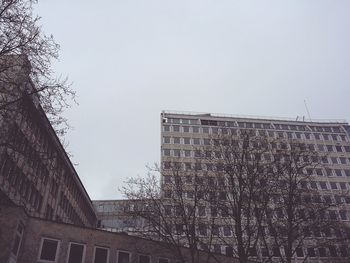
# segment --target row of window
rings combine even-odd
[[[186,145],[205,146],[217,146],[224,145],[225,141],[223,139],[222,141],[213,139],[205,138],[175,137],[163,136],[163,144],[182,144]],[[317,146],[317,150],[321,152],[334,152],[343,153],[350,152],[350,146],[344,145],[343,146],[339,145],[331,145],[315,144],[317,145],[312,144],[308,144],[304,146],[307,147],[312,151],[316,150],[315,146]],[[277,144],[275,143],[271,143],[270,146],[271,149],[284,149],[286,150],[291,148],[285,143],[281,143]],[[239,147],[240,145],[239,141],[229,140],[228,142]]]
[[[248,128],[249,129],[253,128],[258,129],[275,129],[279,130],[306,131],[308,130],[316,132],[329,132],[340,133],[344,131],[338,126],[313,126],[299,125],[289,124],[267,123],[250,122],[232,121],[220,121],[204,119],[191,119],[169,118],[165,118],[164,123],[179,124],[205,125],[209,126],[232,127]]]
[[[205,163],[183,162],[176,162],[164,161],[163,164],[163,169],[166,170],[170,170],[172,169],[186,171],[212,171],[221,172],[225,170],[225,166],[222,164]],[[348,169],[337,169],[323,168],[325,169],[317,168],[316,169],[310,168],[306,168],[303,170],[304,174],[311,175],[334,177],[333,176],[341,177],[345,176],[350,177],[350,170]],[[272,170],[271,173],[273,172]]]
[[[38,257],[38,261],[45,263],[54,262],[58,262],[59,251],[60,249],[61,241],[57,239],[47,238],[42,238]],[[70,263],[81,263],[85,262],[86,244],[70,242],[68,248],[67,258],[65,262]],[[93,256],[93,263],[105,263],[109,262],[110,252],[110,248],[101,246],[95,246]],[[117,263],[131,263],[131,252],[117,250]],[[150,263],[152,258],[148,255],[137,254],[137,263]],[[166,258],[157,258],[157,263],[168,263],[171,261]]]
[[[37,189],[34,183],[25,176],[23,172],[9,156],[6,154],[1,157],[2,165],[0,168],[0,175],[4,177],[2,179],[7,181],[10,186],[21,196],[23,202],[24,199],[35,211],[39,212],[41,208],[43,200],[43,196]]]
[[[212,151],[207,150],[203,151],[199,150],[175,149],[163,148],[162,152],[162,156],[166,157],[201,158],[205,158],[212,159],[210,158],[223,159],[223,151]],[[300,162],[306,162],[304,163],[313,162],[317,163],[321,162],[324,164],[342,164],[346,165],[350,164],[350,158],[344,157],[343,156],[339,157],[333,156],[335,157],[330,157],[324,156],[320,157],[314,156],[299,156]],[[263,160],[261,161],[283,160],[285,157],[280,154],[272,154],[266,153],[261,155],[256,158]],[[255,156],[252,154],[250,159],[254,160]]]
[[[300,132],[289,132],[266,130],[257,130],[254,135],[261,136],[267,136],[272,138],[289,139],[317,140],[334,141],[348,141],[347,135],[343,134],[332,134],[322,133]],[[163,125],[163,131],[166,132],[190,133],[199,134],[212,134],[233,135],[237,135],[241,132],[239,129],[235,129],[221,128],[222,129],[211,127],[185,126],[175,126]]]

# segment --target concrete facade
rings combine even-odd
[[[11,72],[5,76],[15,80],[11,83],[4,81],[5,71],[1,73],[0,93],[3,99],[2,103],[6,103],[7,97],[9,101],[14,100],[18,101],[0,110],[0,191],[11,200],[14,204],[23,206],[30,215],[57,221],[86,226],[94,226],[96,222],[96,216],[91,201],[54,129],[40,105],[37,94],[25,95],[28,91],[36,90],[28,76],[30,65],[25,58],[23,64],[16,62],[24,60],[20,57],[14,57],[4,62]],[[7,65],[14,62],[14,66]]]
[[[330,196],[332,201],[342,205],[342,211],[338,211],[336,216],[340,223],[350,225],[350,127],[346,121],[327,121],[313,122],[277,119],[240,117],[238,116],[203,113],[177,112],[168,112],[164,111],[161,115],[161,156],[163,184],[172,176],[170,165],[177,164],[183,171],[196,169],[200,173],[216,176],[216,171],[208,168],[204,162],[196,154],[200,150],[204,151],[211,142],[212,136],[223,134],[228,135],[234,135],[245,129],[250,129],[258,135],[262,134],[269,137],[279,139],[293,139],[311,145],[320,153],[327,153],[323,169],[309,169],[305,172],[312,173],[314,183],[308,187],[318,191],[320,196]],[[349,233],[340,228],[343,242],[339,243],[335,252],[338,257],[331,256],[328,247],[321,251],[315,249],[315,254],[308,258],[308,262],[337,262],[341,260],[348,261],[350,254]],[[307,239],[312,243],[315,240],[334,238],[338,234],[332,233],[331,237],[324,235]],[[227,242],[217,245],[222,247],[218,250],[224,252],[230,238]],[[257,259],[263,260],[262,250],[257,248]],[[204,211],[209,217],[212,208],[208,207]],[[303,247],[303,254],[307,255],[309,247]],[[219,228],[223,240],[224,225]],[[304,258],[295,258],[295,262],[302,262]],[[201,163],[199,167],[194,167],[196,163]],[[165,193],[164,196],[171,195],[171,193]],[[183,198],[193,198],[188,196]],[[325,255],[320,255],[322,251]],[[347,259],[336,258],[342,257]]]

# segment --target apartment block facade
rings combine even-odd
[[[247,130],[254,132],[257,136],[262,135],[271,138],[300,141],[321,155],[328,156],[322,159],[322,167],[304,169],[305,173],[312,176],[312,180],[307,187],[311,190],[316,190],[322,198],[329,198],[330,202],[341,205],[341,210],[331,212],[333,217],[344,225],[350,225],[350,125],[344,121],[309,121],[301,120],[243,117],[230,115],[163,111],[161,115],[161,147],[162,183],[165,187],[170,178],[172,164],[176,163],[181,170],[196,170],[198,174],[206,174],[210,170],[211,174],[215,174],[219,167],[214,167],[201,159],[200,151],[211,145],[213,136],[225,135],[235,135]],[[309,262],[346,262],[350,255],[349,232],[344,229],[338,229],[326,234],[322,233],[316,236],[310,236],[309,240],[316,239],[320,240],[338,236],[344,241],[334,246],[326,247],[303,247],[294,255],[296,262],[302,262],[306,256]],[[233,235],[225,225],[220,225],[216,232],[223,237]],[[227,242],[222,244],[212,245],[214,250],[220,253],[227,251]],[[256,252],[256,259],[263,260],[265,251],[258,248]],[[211,212],[211,207],[204,207],[200,216],[209,216]],[[193,193],[183,191],[184,198],[193,199]],[[164,193],[165,197],[170,193]],[[279,251],[275,253],[284,253]]]

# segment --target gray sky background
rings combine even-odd
[[[52,34],[61,46],[60,61],[53,65],[57,75],[68,75],[78,95],[79,106],[74,106],[65,113],[74,129],[67,135],[70,151],[74,156],[72,161],[77,164],[76,169],[92,199],[114,199],[123,197],[117,190],[128,176],[142,175],[146,173],[145,165],[160,161],[160,113],[163,109],[283,117],[307,116],[304,104],[306,99],[313,119],[350,119],[350,1],[292,0],[288,1],[178,0],[116,0],[92,1],[42,0],[34,9],[42,18],[41,22],[46,33]]]

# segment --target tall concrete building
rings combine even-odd
[[[322,198],[329,198],[330,202],[341,205],[341,210],[333,211],[331,216],[333,220],[338,220],[339,224],[349,225],[350,212],[350,125],[345,121],[307,121],[303,119],[286,119],[236,116],[232,115],[162,111],[161,116],[161,157],[163,182],[165,186],[172,163],[178,164],[182,170],[192,170],[198,163],[200,167],[196,167],[198,173],[212,171],[216,172],[204,162],[197,162],[203,157],[198,152],[211,144],[211,137],[219,135],[234,135],[248,129],[257,134],[272,138],[298,141],[305,144],[321,155],[325,156],[322,167],[305,169],[305,173],[312,175],[312,182],[307,186],[310,190],[316,190]],[[307,257],[310,262],[346,262],[350,257],[349,233],[343,230],[334,229],[333,232],[310,236],[309,240],[326,240],[335,236],[344,241],[334,246],[324,247],[310,247],[306,245],[297,251],[294,257],[296,261],[301,262]],[[233,235],[222,225],[218,231],[219,235],[226,236]],[[264,249],[257,249],[256,258],[262,260],[266,255]],[[224,253],[227,244],[215,244],[215,250]],[[202,214],[210,215],[210,207],[203,209]],[[192,193],[188,197],[184,191],[185,198],[193,198]]]

